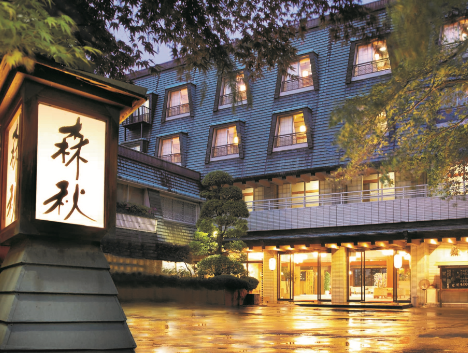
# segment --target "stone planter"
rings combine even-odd
[[[260,294],[247,294],[244,300],[244,304],[242,305],[259,305],[260,303]]]

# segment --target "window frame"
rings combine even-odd
[[[271,155],[274,151],[275,153],[289,150],[294,150],[306,148],[313,149],[313,119],[312,110],[308,107],[300,108],[283,112],[273,113],[271,123],[269,140],[267,154]],[[302,113],[304,118],[304,123],[306,127],[306,132],[307,142],[290,146],[274,147],[274,140],[277,135],[280,118],[296,115]]]
[[[156,158],[162,159],[161,157],[162,145],[162,141],[170,139],[177,137],[179,138],[180,147],[181,163],[172,163],[185,167],[187,163],[188,141],[188,133],[185,131],[178,131],[172,133],[156,136],[155,155]],[[171,163],[173,162],[165,161]]]
[[[276,84],[274,99],[278,99],[283,96],[286,96],[299,93],[311,91],[319,91],[318,62],[318,54],[313,51],[301,55],[298,55],[295,62],[299,62],[305,58],[309,58],[311,67],[311,73],[313,84],[310,86],[289,91],[281,92],[281,87],[283,82],[284,74],[283,76],[278,68]]]
[[[245,122],[240,119],[231,121],[212,125],[211,124],[209,132],[207,148],[205,159],[205,164],[212,162],[230,159],[244,159],[244,138]],[[239,139],[238,146],[239,153],[220,157],[212,157],[212,152],[214,145],[213,145],[216,134],[214,133],[219,129],[231,127],[231,126],[235,126],[238,139]]]
[[[166,137],[161,139],[159,146],[158,158],[163,159],[164,156],[172,156],[176,154],[173,150],[174,145],[173,141],[174,139],[178,139],[179,143],[179,151],[180,152],[176,153],[180,155],[180,161],[182,157],[181,148],[181,142],[180,138],[177,134],[170,137]],[[171,144],[171,152],[169,155],[165,155],[161,154],[163,153],[164,142],[165,142],[170,140]],[[181,161],[179,162],[174,162],[165,160],[168,162],[176,164],[181,165]]]
[[[222,74],[218,74],[217,84],[216,89],[214,103],[213,112],[217,112],[219,110],[225,109],[233,106],[232,103],[221,105],[219,104],[222,94],[221,94],[225,86],[224,84],[227,76]],[[244,105],[249,104],[250,97],[251,93],[249,79],[249,70],[240,70],[233,73],[237,76],[242,74],[244,83],[246,87],[246,99],[236,103],[235,106],[240,106]]]
[[[387,38],[375,38],[368,40],[363,40],[355,41],[351,42],[348,62],[348,66],[346,78],[346,83],[348,84],[352,82],[363,80],[370,78],[375,77],[391,74],[392,71],[391,66],[391,57],[390,53],[391,49],[387,42]],[[371,73],[357,76],[353,76],[354,67],[357,65],[356,63],[358,52],[358,47],[364,45],[368,45],[377,41],[384,41],[389,55],[388,57],[390,68],[384,70],[378,71]],[[374,61],[369,61],[370,64],[377,60],[372,60]]]
[[[165,89],[165,93],[163,106],[162,113],[162,118],[161,122],[164,123],[167,121],[170,121],[186,117],[194,117],[194,108],[193,99],[194,93],[196,86],[192,83],[183,83],[176,85]],[[169,97],[171,93],[183,90],[185,87],[187,90],[188,101],[189,107],[189,113],[184,113],[169,117],[167,115],[168,106],[169,102]]]

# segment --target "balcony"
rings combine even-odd
[[[167,116],[168,118],[173,117],[184,114],[186,114],[190,113],[190,108],[188,103],[184,104],[167,108]]]
[[[141,123],[145,123],[149,125],[151,125],[151,116],[149,107],[141,106],[135,112],[122,122],[122,125],[125,127]]]
[[[384,59],[378,60],[355,65],[353,67],[353,77],[358,77],[360,76],[372,74],[391,69],[389,57]]]
[[[232,105],[234,98],[235,93],[231,93],[229,94],[228,94],[220,96],[219,101],[219,106],[230,105]],[[247,95],[246,91],[239,91],[238,94],[238,103],[242,103],[243,101],[247,100]]]
[[[220,157],[224,157],[230,155],[234,155],[239,153],[239,149],[238,144],[227,144],[229,145],[215,146],[212,149],[212,157],[215,158]]]
[[[281,92],[286,92],[300,89],[308,87],[313,86],[313,80],[312,75],[308,75],[310,76],[302,77],[298,77],[287,81],[283,81],[281,85]]]
[[[282,135],[278,135],[274,137],[274,148],[277,148],[289,146],[294,146],[292,145],[307,143],[307,134],[304,132],[300,132],[298,133],[286,134]]]
[[[179,164],[181,163],[181,154],[179,153],[174,153],[176,154],[172,154],[160,156],[160,158],[168,162]]]
[[[253,201],[246,202],[251,214],[248,220],[249,231],[262,231],[282,229],[296,229],[379,224],[390,223],[426,221],[454,219],[468,218],[468,201],[465,196],[457,196],[450,199],[445,199],[439,195],[430,195],[427,185],[420,185],[415,187],[401,187],[378,189],[372,190],[326,194]]]

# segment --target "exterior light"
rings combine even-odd
[[[302,72],[302,76],[305,77],[309,76],[309,71],[307,70],[303,70]]]
[[[306,132],[306,126],[305,125],[301,125],[300,128],[300,132]]]
[[[394,255],[394,267],[398,269],[400,269],[402,266],[402,255],[398,254]]]
[[[270,258],[269,261],[269,270],[274,271],[276,268],[276,259],[274,258]]]
[[[243,92],[246,91],[246,85],[245,84],[241,84],[239,87],[239,91]]]
[[[233,140],[234,144],[238,144],[239,140],[237,136],[235,136]]]

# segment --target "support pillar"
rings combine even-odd
[[[53,239],[55,240],[27,238],[13,243],[9,252],[0,269],[0,351],[13,352],[38,351],[51,352],[91,350],[98,352],[133,352],[136,345],[126,323],[126,318],[117,298],[117,291],[109,272],[109,266],[98,243],[83,244],[73,240]]]
[[[275,251],[268,251],[264,250],[263,267],[263,303],[276,303],[278,296],[278,279],[277,275],[279,266],[277,252]],[[276,266],[275,270],[270,270],[269,263],[271,258],[275,259]]]
[[[346,303],[348,300],[348,286],[347,259],[347,251],[345,247],[341,247],[332,253],[332,287],[331,293],[332,303]]]

